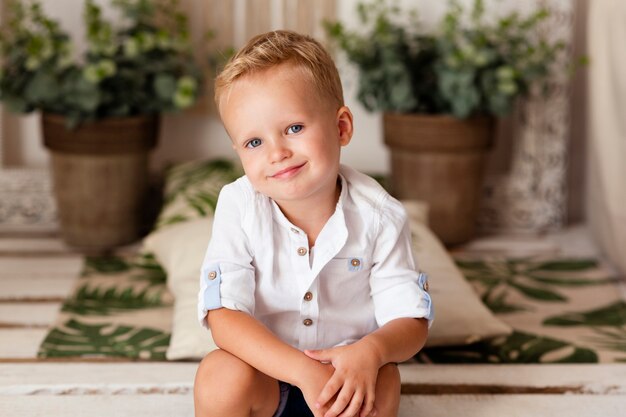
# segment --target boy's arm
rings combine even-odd
[[[232,354],[266,375],[299,387],[302,391],[308,403],[313,409],[312,405],[324,386],[328,381],[334,371],[331,365],[323,364],[308,357],[300,351],[283,342],[261,323],[257,320],[244,312],[222,308],[209,311],[206,318],[216,344],[222,349]],[[321,415],[328,407],[315,411],[316,416]]]
[[[312,351],[304,351],[308,356],[319,361],[331,363],[336,370],[317,398],[316,405],[322,408],[328,407],[330,399],[337,395],[335,402],[325,414],[325,417],[334,417],[346,410],[348,415],[355,415],[360,410],[360,417],[368,416],[374,407],[376,382],[379,368],[388,363],[399,362],[407,360],[417,353],[424,345],[428,334],[428,323],[426,319],[400,318],[391,321],[353,344],[329,349]]]
[[[381,366],[390,363],[396,363],[405,361],[409,359],[422,349],[426,341],[428,333],[428,321],[423,318],[401,318],[390,321],[382,327],[364,337],[361,341],[369,343],[382,362]]]

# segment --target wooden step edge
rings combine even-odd
[[[17,295],[0,295],[0,303],[8,303],[12,304],[17,303],[62,303],[69,297],[51,296],[31,296],[23,295],[25,296]]]
[[[84,384],[59,383],[51,384],[17,384],[0,388],[0,396],[7,395],[108,395],[185,394],[193,392],[193,377],[186,382],[176,381],[151,384],[147,383],[137,384],[126,384],[122,382],[97,384],[98,383]],[[600,391],[590,389],[584,386],[551,386],[543,387],[521,386],[507,386],[460,384],[409,384],[403,383],[401,387],[401,395],[435,396],[448,395],[567,395],[603,396],[607,395],[626,396],[626,391],[608,387]]]
[[[450,395],[519,395],[542,396],[551,395],[626,396],[626,364],[608,365],[467,365],[421,365],[418,377],[402,370],[408,365],[400,365],[402,380],[402,394],[427,396]],[[0,395],[84,395],[88,393],[106,395],[123,393],[138,394],[176,392],[181,393],[191,390],[198,364],[194,362],[118,361],[110,359],[106,361],[94,359],[77,361],[47,360],[0,363]],[[96,384],[92,375],[98,375]]]
[[[50,325],[46,324],[34,323],[24,323],[4,322],[0,321],[0,329],[49,329]]]
[[[626,390],[616,386],[604,387],[599,390],[582,385],[562,386],[528,386],[506,385],[480,384],[424,384],[402,383],[400,392],[404,395],[503,395],[520,394],[524,395],[535,394],[565,394],[588,395],[626,395]]]

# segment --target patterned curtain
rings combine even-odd
[[[499,166],[499,171],[486,174],[482,209],[479,220],[480,229],[487,230],[529,231],[534,232],[559,229],[565,224],[567,207],[566,182],[566,172],[569,136],[570,77],[568,69],[572,43],[574,18],[574,2],[563,0],[538,0],[536,5],[547,7],[552,11],[542,29],[550,39],[560,39],[565,43],[566,51],[555,65],[554,75],[549,82],[547,94],[534,90],[528,99],[521,102],[509,120],[500,122],[496,144],[497,148],[492,159],[492,165]]]

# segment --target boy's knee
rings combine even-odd
[[[275,380],[263,374],[245,362],[227,352],[220,350],[215,350],[207,355],[199,364],[194,385],[194,403],[196,416],[201,417],[239,415],[272,416],[278,405],[279,392],[278,384]]]
[[[393,363],[388,363],[382,367],[379,371],[379,378],[381,377],[385,379],[391,385],[399,390],[400,390],[400,373],[397,364]]]
[[[200,363],[197,371],[194,386],[194,394],[196,406],[202,408],[209,405],[213,408],[223,402],[239,401],[247,396],[255,381],[257,371],[249,365],[233,355],[227,352],[218,349],[206,355]]]

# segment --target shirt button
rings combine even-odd
[[[298,255],[303,256],[307,254],[307,249],[305,247],[301,247],[297,249],[297,251]]]
[[[360,262],[361,263],[359,259],[355,258],[351,260],[351,264],[353,267],[357,267],[360,266]]]
[[[428,292],[429,290],[429,284],[427,280],[424,284],[423,288],[425,292]]]
[[[310,326],[314,323],[313,322],[312,320],[307,318],[308,319],[303,320],[303,324],[306,326]]]
[[[298,230],[294,228],[289,229],[292,230],[290,231],[296,234],[299,234],[299,230]]]
[[[311,301],[313,298],[313,294],[311,292],[307,292],[304,296],[304,300],[307,301]]]
[[[211,271],[210,273],[209,271],[208,277],[210,280],[214,280],[217,276],[217,273],[215,271]]]

